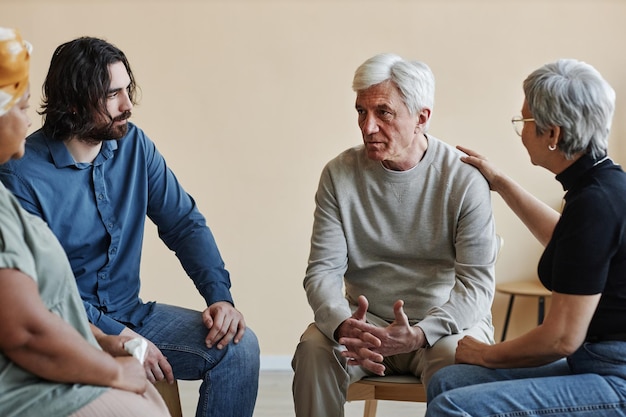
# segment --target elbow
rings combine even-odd
[[[28,347],[33,335],[30,332],[15,327],[3,329],[4,331],[0,332],[0,352],[10,358],[11,358],[14,352],[18,352]]]
[[[15,320],[6,322],[0,330],[0,352],[18,351],[25,349],[30,349],[36,344],[37,344],[41,337],[50,331],[50,328],[45,327],[43,323],[39,322],[34,323],[31,321],[25,320],[19,321],[20,320]]]
[[[580,340],[580,338],[576,337],[569,337],[565,336],[567,337],[559,338],[555,346],[555,352],[561,357],[566,357],[572,355],[582,344],[584,340]]]
[[[23,326],[13,322],[7,322],[0,330],[0,351],[11,350],[26,345],[31,337],[32,333],[27,326]]]

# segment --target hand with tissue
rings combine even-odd
[[[102,349],[114,357],[126,356],[130,355],[135,357],[144,367],[146,376],[151,383],[165,379],[171,384],[174,380],[172,368],[165,357],[156,346],[128,328],[124,329],[120,335],[107,335],[97,327],[91,324],[92,331]]]
[[[120,366],[116,380],[111,386],[117,388],[142,394],[146,391],[146,374],[142,367],[144,361],[147,348],[147,342],[142,337],[134,337],[123,335],[107,335],[97,327],[90,323],[91,330],[102,350],[114,357]],[[129,355],[138,360],[130,360]]]
[[[172,368],[166,357],[162,353],[151,341],[143,338],[135,332],[126,327],[120,334],[120,337],[126,338],[125,344],[134,339],[141,339],[145,341],[146,345],[143,362],[142,361],[148,380],[152,383],[165,379],[169,383],[174,383],[174,377]],[[128,350],[124,347],[126,354],[128,354]]]
[[[130,340],[124,343],[124,347],[125,351],[135,358],[143,365],[147,351],[148,345],[146,339],[139,337]]]

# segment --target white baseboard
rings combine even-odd
[[[292,357],[285,355],[261,355],[260,360],[260,371],[292,371],[291,365],[291,361]]]

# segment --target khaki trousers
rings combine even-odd
[[[349,366],[346,359],[340,355],[345,348],[327,337],[312,322],[301,337],[292,361],[292,367],[295,373],[292,388],[296,417],[343,417],[347,390],[350,384],[372,374],[360,366]],[[466,335],[470,335],[477,339],[486,343],[493,343],[493,329],[489,316],[476,326],[461,333],[443,337],[431,347],[385,358],[386,375],[399,374],[412,374],[420,377],[426,385],[433,374],[441,368],[454,363],[454,357],[458,341]],[[368,313],[368,323],[382,320],[372,320]]]

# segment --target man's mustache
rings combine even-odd
[[[123,121],[131,117],[132,113],[131,111],[124,111],[123,113],[117,116],[112,119],[112,122],[116,122]]]

